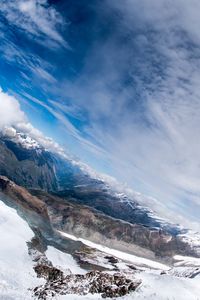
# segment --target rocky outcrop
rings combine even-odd
[[[19,186],[4,176],[0,176],[0,189],[3,193],[5,195],[12,199],[13,205],[20,206],[27,210],[28,210],[39,215],[43,218],[49,221],[49,218],[47,208],[44,202],[42,201],[38,198],[32,195],[24,188],[20,186]]]
[[[123,274],[118,273],[112,274],[96,271],[89,272],[84,275],[76,274],[72,274],[65,276],[63,272],[56,268],[44,265],[39,265],[34,268],[38,276],[46,279],[46,283],[40,287],[36,287],[33,292],[36,297],[43,300],[50,299],[57,295],[75,294],[79,295],[96,294],[101,294],[102,298],[115,298],[120,297],[135,291],[141,282],[136,280],[130,279]]]

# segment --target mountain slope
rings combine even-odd
[[[4,196],[4,201],[11,206],[16,208],[19,212],[29,223],[33,227],[40,231],[43,237],[64,247],[62,239],[57,235],[57,230],[61,230],[67,233],[73,234],[82,238],[88,239],[94,242],[103,244],[108,246],[113,245],[114,248],[137,255],[139,253],[143,256],[149,258],[158,259],[162,257],[167,258],[172,258],[175,254],[188,255],[197,255],[193,248],[189,244],[184,242],[177,236],[173,236],[163,230],[147,227],[137,223],[133,224],[109,217],[109,216],[87,206],[80,205],[72,201],[60,198],[39,190],[32,190],[32,195],[24,188],[20,187],[4,177],[0,176],[0,189]]]
[[[0,262],[0,299],[27,300],[32,299],[30,289],[41,283],[41,280],[37,279],[33,269],[33,264],[29,255],[28,254],[27,243],[34,235],[33,233],[25,221],[20,218],[15,211],[4,204],[0,200],[0,241],[1,239],[0,254],[1,259]]]
[[[52,153],[19,132],[19,139],[1,136],[0,169],[3,175],[7,174],[22,186],[19,186],[2,175],[0,179],[0,200],[14,208],[27,222],[19,221],[16,213],[12,214],[13,210],[7,207],[5,215],[0,201],[0,220],[2,230],[1,234],[3,245],[0,249],[0,257],[6,257],[0,265],[0,299],[38,299],[42,295],[43,299],[52,299],[52,295],[59,300],[66,299],[80,300],[79,293],[90,293],[80,299],[100,299],[103,292],[104,279],[107,283],[107,293],[129,293],[128,288],[132,284],[135,299],[176,299],[177,292],[180,300],[190,299],[195,300],[199,292],[199,259],[193,260],[184,256],[199,256],[198,234],[187,238],[187,233],[180,228],[155,217],[150,210],[143,207],[134,199],[118,193],[105,182],[92,177],[71,161]],[[126,252],[152,259],[151,265],[155,265],[155,259],[170,264],[171,270],[153,270],[144,265],[144,258],[136,257],[137,265],[132,265]],[[105,245],[112,249],[124,250],[124,261],[110,254],[95,250],[95,244],[90,241],[96,242],[103,251]],[[116,270],[123,275],[119,279],[127,283],[114,291],[109,288],[116,283],[112,272]],[[99,273],[95,271],[88,273],[77,266],[72,257],[84,268],[105,271]],[[10,215],[14,221],[9,225],[4,225]],[[43,282],[37,280],[33,268],[40,277],[44,277]],[[122,298],[127,300],[134,298],[132,293]],[[66,275],[66,268],[70,268],[74,273]],[[69,240],[69,234],[73,234],[78,239]],[[100,295],[90,295],[91,291],[99,291]],[[83,239],[87,240],[89,247],[82,244]],[[20,269],[18,274],[13,269],[13,265]],[[16,248],[18,253],[19,261],[16,261]],[[174,262],[177,257],[184,262]],[[56,274],[63,274],[59,280]],[[10,241],[14,243],[13,252]],[[83,274],[82,276],[75,274],[77,272]],[[98,285],[92,284],[98,280]],[[41,177],[45,181],[40,183]],[[67,295],[72,292],[76,295]],[[56,263],[56,268],[52,263]],[[188,268],[188,259],[190,264]]]
[[[0,174],[8,177],[20,185],[27,187],[38,188],[46,190],[53,190],[57,189],[57,183],[54,164],[53,158],[52,158],[50,153],[43,148],[38,145],[33,143],[32,140],[28,139],[28,142],[26,136],[22,134],[14,138],[6,136],[0,134]],[[31,146],[27,147],[31,141]]]
[[[26,222],[19,217],[14,210],[8,207],[0,200],[0,234],[1,240],[0,255],[1,259],[0,264],[0,299],[11,300],[30,300],[39,298],[33,296],[33,289],[35,289],[38,285],[43,292],[42,287],[49,288],[49,285],[45,285],[45,280],[41,278],[37,278],[33,269],[35,264],[31,257],[28,253],[27,242],[33,238],[34,234],[28,226]],[[168,273],[160,275],[160,271],[147,270],[141,271],[137,270],[131,273],[126,273],[124,266],[126,265],[121,263],[121,268],[120,272],[126,276],[130,283],[130,278],[134,278],[138,281],[142,281],[140,287],[134,292],[119,299],[129,300],[134,299],[143,300],[147,299],[158,300],[172,300],[176,299],[181,300],[197,300],[200,291],[199,287],[200,277],[191,278],[184,277],[184,273],[187,274],[187,268],[183,268],[178,274],[179,268],[175,268]],[[86,272],[79,267],[70,255],[63,253],[49,246],[46,252],[47,259],[51,261],[55,267],[67,270],[69,267],[74,274],[85,274]],[[56,294],[54,299],[61,300],[98,300],[102,299],[101,294],[89,294],[81,296],[77,294]],[[64,293],[58,280],[50,284],[54,294],[56,289]],[[86,291],[88,281],[81,281],[81,289]],[[49,296],[42,299],[53,299],[49,292]],[[72,286],[77,287],[77,282],[73,281]],[[190,275],[192,271],[192,267],[190,267]],[[194,272],[197,267],[193,267]],[[170,289],[166,289],[169,285]],[[78,292],[74,288],[74,292]]]
[[[136,199],[128,197],[124,194],[117,192],[102,180],[91,176],[71,160],[50,151],[41,146],[37,142],[21,132],[17,132],[14,136],[2,134],[0,136],[0,174],[5,175],[12,179],[18,184],[27,188],[31,191],[44,206],[48,213],[49,228],[53,225],[57,229],[86,238],[92,239],[96,242],[101,239],[107,244],[114,242],[115,247],[119,249],[128,249],[127,251],[134,253],[139,252],[146,256],[150,256],[171,257],[176,254],[187,255],[194,255],[198,256],[198,246],[194,249],[187,240],[181,237],[182,231],[180,228],[155,217],[149,209],[145,208],[138,203]],[[26,193],[18,188],[20,191],[18,195],[14,195],[12,189],[9,190],[10,197],[17,201],[21,194]],[[28,218],[34,219],[29,212]],[[52,192],[52,194],[46,193],[44,191]],[[7,180],[2,179],[2,182]]]
[[[161,227],[161,223],[151,216],[148,210],[141,207],[135,199],[129,199],[124,195],[118,196],[106,183],[99,179],[94,178],[87,173],[83,171],[79,165],[73,163],[73,161],[65,158],[42,147],[38,143],[21,132],[17,132],[14,137],[3,134],[0,135],[0,175],[6,176],[18,184],[27,188],[38,189],[54,192],[62,198],[70,198],[78,203],[90,206],[112,217],[121,219],[128,222],[142,224],[151,227]],[[172,231],[176,229],[174,227]]]

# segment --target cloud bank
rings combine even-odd
[[[4,92],[0,87],[0,130],[6,135],[13,138],[17,135],[17,131],[20,131],[26,134],[33,139],[39,143],[39,145],[43,146],[44,148],[59,154],[66,157],[65,151],[51,138],[47,137],[40,131],[32,126],[32,125],[28,120],[25,114],[21,109],[18,100],[14,97]]]
[[[21,111],[19,103],[15,98],[3,92],[1,88],[0,89],[0,129],[3,129],[4,126],[11,126],[17,124],[15,123],[24,122],[26,119],[25,114]]]

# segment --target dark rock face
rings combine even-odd
[[[114,298],[124,296],[129,293],[135,291],[137,287],[142,283],[139,281],[128,279],[125,275],[118,273],[112,274],[96,271],[89,272],[84,275],[76,274],[72,274],[65,276],[63,272],[58,269],[54,267],[43,265],[39,265],[35,267],[35,271],[38,277],[42,277],[46,279],[46,283],[42,286],[35,288],[33,292],[35,296],[39,299],[46,299],[50,296],[53,297],[57,295],[76,294],[80,295],[93,294],[101,294],[102,298]]]
[[[24,149],[21,145],[1,137],[0,138],[0,175],[6,176],[18,184],[30,188],[37,188],[47,190],[57,190],[57,182],[54,167],[54,162],[49,152],[48,152],[43,149]]]
[[[113,264],[115,264],[119,262],[118,259],[112,256],[105,256],[105,259],[109,260],[107,261]]]
[[[57,268],[53,267],[54,266],[42,265],[36,265],[34,268],[35,272],[37,273],[38,277],[42,277],[46,279],[48,280],[46,281],[54,281],[59,279],[62,280],[64,276],[63,272]]]

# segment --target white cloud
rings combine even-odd
[[[21,109],[18,100],[14,97],[4,92],[0,88],[0,129],[4,135],[11,137],[16,137],[17,133],[16,129],[26,134],[46,149],[60,154],[66,156],[65,152],[52,138],[44,136],[42,132],[32,126],[32,124],[28,122],[28,120],[25,114]]]
[[[63,148],[51,138],[46,136],[39,130],[32,126],[32,124],[28,122],[21,122],[23,123],[19,123],[15,124],[15,127],[20,131],[28,135],[29,137],[38,142],[38,144],[46,149],[61,155],[64,157],[68,157],[67,156]]]
[[[19,122],[25,121],[26,119],[25,115],[20,108],[19,102],[13,97],[3,92],[1,88],[0,89],[0,129],[1,129],[5,126],[13,125]]]

